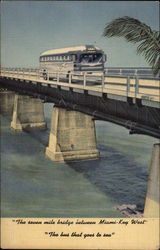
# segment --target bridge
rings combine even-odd
[[[0,83],[2,87],[15,91],[22,94],[26,94],[30,96],[38,97],[46,102],[54,102],[56,105],[85,113],[91,115],[96,119],[102,119],[124,126],[129,129],[130,133],[138,133],[145,134],[160,138],[159,128],[160,122],[160,115],[159,111],[160,105],[160,96],[159,94],[160,88],[158,79],[150,78],[148,79],[131,76],[119,76],[109,75],[103,76],[70,73],[67,80],[65,72],[49,72],[47,81],[43,79],[40,70],[21,70],[14,69],[10,70],[2,69],[1,72]],[[52,76],[52,80],[50,80],[50,75]]]
[[[28,130],[34,128],[46,129],[46,125],[44,117],[43,106],[43,102],[51,102],[55,104],[53,108],[50,132],[49,144],[46,150],[46,154],[51,160],[60,161],[75,160],[97,158],[99,153],[96,147],[96,141],[94,120],[99,119],[104,120],[126,127],[130,134],[145,134],[156,138],[160,138],[160,84],[158,79],[152,77],[138,76],[136,75],[96,74],[58,72],[48,72],[47,79],[44,80],[42,72],[38,69],[7,69],[2,68],[0,78],[1,94],[1,104],[6,103],[10,106],[11,96],[5,90],[16,92],[14,99],[13,115],[11,125],[14,130]],[[159,176],[159,143],[153,146],[152,160],[145,207],[145,216],[158,216],[159,206],[159,179],[156,177]]]

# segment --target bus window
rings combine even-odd
[[[85,63],[92,62],[93,60],[93,55],[91,54],[82,54],[80,57],[80,62]]]
[[[99,53],[95,54],[93,56],[93,62],[103,62],[103,55]]]
[[[104,53],[103,58],[103,62],[106,62],[107,61],[107,57]]]
[[[102,54],[98,53],[94,54],[84,54],[80,55],[80,62],[85,63],[93,63],[91,62],[95,63],[102,62]]]
[[[77,55],[72,55],[72,60],[75,61],[77,60]]]

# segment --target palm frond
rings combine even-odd
[[[146,60],[152,68],[154,75],[156,75],[160,74],[160,33],[157,31],[152,30],[149,26],[144,23],[143,23],[136,19],[126,16],[125,17],[119,18],[114,20],[108,24],[107,23],[104,29],[103,36],[106,37],[111,37],[115,36],[119,37],[123,37],[129,42],[134,43],[138,43],[137,52],[139,54],[145,55],[144,56]]]

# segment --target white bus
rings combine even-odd
[[[99,48],[95,46],[91,45],[87,45],[83,46],[79,46],[64,48],[49,50],[46,51],[40,54],[40,70],[42,71],[43,77],[44,79],[48,79],[47,78],[48,73],[51,77],[53,71],[54,72],[66,72],[66,77],[71,72],[87,72],[91,74],[94,72],[99,72],[103,73],[104,71],[104,64],[106,60],[106,56],[103,51]]]

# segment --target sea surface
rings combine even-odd
[[[145,197],[148,172],[151,157],[152,145],[158,141],[152,137],[141,135],[129,135],[128,130],[122,127],[106,122],[100,121],[96,121],[96,130],[97,146],[100,152],[100,159],[66,163],[56,163],[45,157],[45,150],[48,145],[51,113],[53,104],[44,104],[45,116],[47,123],[48,131],[17,132],[10,129],[10,125],[12,117],[1,115],[1,216],[4,217],[122,217],[119,211],[114,208],[118,205],[125,204],[135,204],[143,210]]]

